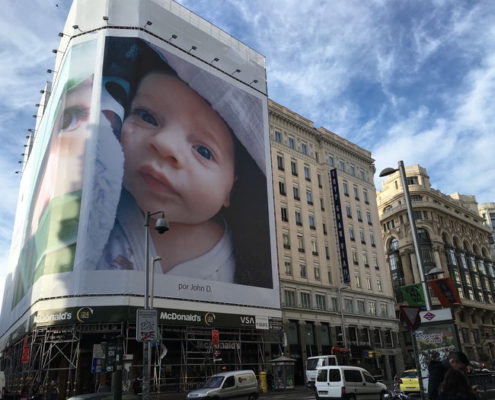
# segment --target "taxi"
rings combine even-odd
[[[402,391],[405,393],[419,393],[420,391],[419,379],[418,378],[418,373],[416,369],[411,369],[409,370],[405,370],[401,376],[399,382],[401,392]]]

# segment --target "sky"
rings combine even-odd
[[[407,165],[419,164],[427,169],[434,187],[445,193],[475,194],[479,202],[495,201],[495,171],[493,155],[495,148],[495,2],[491,0],[401,0],[181,0],[180,3],[262,54],[266,57],[269,97],[303,116],[372,152],[377,171],[389,166],[396,167],[399,159]],[[7,261],[15,212],[20,175],[15,173],[20,167],[27,129],[34,127],[35,104],[39,102],[40,91],[50,76],[45,70],[53,68],[55,56],[51,50],[57,47],[61,30],[71,2],[67,0],[4,0],[0,17],[0,175],[0,303],[7,269]]]

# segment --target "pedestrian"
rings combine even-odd
[[[429,377],[428,386],[428,394],[429,400],[437,400],[439,392],[440,386],[447,372],[451,369],[455,369],[464,372],[470,363],[468,358],[462,351],[456,351],[449,353],[446,359],[440,361],[436,360],[432,360],[428,366]]]
[[[450,368],[446,373],[443,381],[440,386],[440,390],[438,395],[437,400],[476,400],[477,396],[471,387],[468,381],[467,376],[463,372],[458,369]]]
[[[49,386],[48,395],[48,399],[51,400],[58,400],[59,396],[59,389],[57,383],[52,379]]]

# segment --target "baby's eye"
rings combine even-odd
[[[154,126],[158,126],[158,123],[151,113],[150,114],[147,110],[141,109],[136,109],[131,112],[145,122]]]
[[[209,160],[213,159],[213,155],[211,151],[206,147],[202,145],[196,145],[192,147],[204,158],[208,160]]]
[[[79,106],[71,107],[64,110],[61,123],[61,130],[66,132],[74,130],[78,128],[83,121],[87,120],[88,116],[88,110]]]

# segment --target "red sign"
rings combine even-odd
[[[213,351],[213,357],[215,358],[219,358],[221,355],[221,351],[217,349]]]
[[[212,330],[211,332],[211,336],[212,346],[218,346],[219,344],[219,331],[217,330]]]
[[[30,349],[28,341],[28,336],[25,336],[23,340],[23,345],[21,357],[21,363],[23,363],[24,364],[29,363],[30,357]]]
[[[350,349],[337,346],[332,346],[331,350],[332,352],[332,354],[337,353],[349,353],[350,351]]]
[[[28,347],[23,347],[22,352],[21,359],[21,363],[25,364],[28,363],[29,363],[30,357],[30,348]]]
[[[428,281],[429,284],[443,307],[450,307],[454,304],[461,304],[461,300],[456,287],[451,278],[447,277],[448,278],[435,279]]]

